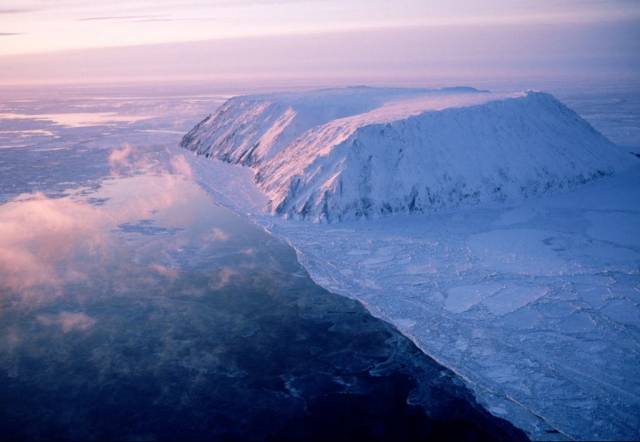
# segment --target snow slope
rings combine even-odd
[[[336,119],[367,112],[395,99],[404,99],[441,92],[423,89],[351,87],[342,89],[329,89],[300,93],[286,93],[233,97],[221,106],[218,110],[194,127],[183,139],[182,146],[199,154],[233,163],[251,165],[271,158],[285,146],[299,135],[312,128]],[[458,91],[481,92],[471,88],[452,88],[443,91]]]
[[[548,94],[533,92],[509,94],[494,94],[469,88],[457,88],[438,90],[408,89],[349,88],[301,93],[240,97],[229,100],[215,115],[207,118],[184,137],[182,145],[195,152],[229,162],[253,166],[259,186],[269,198],[271,211],[293,218],[333,221],[401,212],[431,212],[440,209],[497,201],[510,201],[555,190],[570,188],[624,167],[624,158],[617,148],[575,113]]]

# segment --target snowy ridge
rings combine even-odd
[[[329,89],[300,93],[286,93],[245,96],[231,98],[213,114],[194,127],[182,140],[182,146],[199,154],[229,162],[245,165],[252,165],[274,156],[285,145],[307,130],[336,119],[367,112],[381,106],[388,101],[400,98],[410,98],[426,94],[441,92],[422,89],[352,87],[343,89]],[[478,91],[471,88],[451,88],[444,91]]]
[[[494,94],[469,88],[455,88],[439,90],[409,89],[349,88],[302,93],[239,97],[230,100],[213,116],[208,117],[184,137],[182,146],[205,156],[254,167],[258,185],[270,200],[270,210],[288,217],[324,221],[344,220],[400,212],[430,212],[440,209],[497,201],[507,201],[571,187],[614,172],[626,163],[622,153],[578,115],[550,95],[538,92]]]

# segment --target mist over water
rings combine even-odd
[[[640,155],[640,2],[624,0],[446,0],[295,0],[154,1],[4,0],[0,7],[0,440],[526,440],[526,435],[545,440],[620,438],[637,435],[638,386],[633,354],[637,347],[637,259],[635,187],[639,180],[630,174],[602,179],[603,187],[558,196],[559,206],[534,199],[522,205],[417,218],[408,217],[332,226],[305,224],[253,212],[251,171],[195,158],[178,147],[182,136],[232,96],[353,86],[436,88],[470,86],[507,98],[532,89],[551,93],[618,146],[631,165]],[[580,118],[563,109],[566,120],[543,121],[497,150],[499,136],[536,113],[529,106],[513,119],[477,120],[488,141],[484,152],[478,136],[456,137],[476,120],[455,121],[439,140],[428,127],[398,149],[398,158],[428,158],[423,165],[403,169],[432,196],[424,174],[467,175],[466,169],[487,182],[481,163],[461,149],[452,171],[422,152],[423,143],[474,149],[505,177],[516,142],[523,138],[522,170],[535,168],[545,180],[551,163],[566,164],[564,171],[575,169],[589,137],[558,135]],[[257,152],[288,125],[313,128],[313,115],[293,108],[265,134],[260,131],[274,122],[249,104],[250,118],[213,118],[226,140]],[[390,175],[380,188],[396,186],[396,173],[386,162],[390,139],[380,129],[379,151],[371,150],[365,173],[344,176],[360,183],[361,175]],[[381,109],[386,118],[406,118],[412,104],[407,101]],[[297,151],[286,154],[275,172],[301,164]],[[463,175],[450,193],[470,195]],[[330,110],[324,90],[317,93],[319,113]],[[259,138],[246,141],[256,114]],[[442,107],[472,106],[473,102],[443,101]],[[357,170],[358,163],[344,160],[340,170]],[[546,135],[537,149],[535,132],[542,127]],[[321,161],[331,157],[331,146],[322,145]],[[599,137],[582,120],[583,133]],[[383,167],[370,169],[374,154]],[[418,99],[416,113],[428,110]],[[440,149],[446,159],[456,149]],[[371,194],[366,182],[356,189]]]
[[[0,158],[1,174],[0,222],[0,439],[170,439],[207,440],[367,438],[384,439],[451,436],[463,439],[479,436],[502,439],[523,438],[523,433],[485,411],[456,376],[427,357],[391,326],[369,315],[360,304],[325,291],[312,282],[289,247],[243,219],[222,208],[193,181],[189,164],[172,150],[189,120],[211,106],[217,98],[181,95],[107,98],[94,93],[91,97],[13,98],[5,102]],[[113,112],[118,118],[102,119]]]

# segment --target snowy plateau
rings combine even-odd
[[[327,290],[360,300],[373,314],[392,323],[427,354],[463,377],[489,411],[514,423],[535,439],[639,439],[640,431],[640,165],[637,156],[610,142],[582,118],[549,94],[539,92],[495,93],[464,87],[435,90],[357,87],[238,97],[229,100],[184,136],[181,146],[198,154],[188,156],[195,175],[220,203],[244,215],[293,246],[313,279]]]

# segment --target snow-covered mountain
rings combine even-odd
[[[286,93],[233,97],[221,106],[215,114],[209,116],[197,125],[183,138],[182,146],[201,154],[234,163],[252,165],[271,158],[296,137],[308,130],[336,119],[367,112],[382,105],[389,100],[415,97],[432,91],[424,89],[351,87],[340,89],[329,89],[300,93]],[[474,90],[470,88],[455,88],[447,90]]]
[[[255,170],[257,183],[270,200],[270,210],[288,217],[333,221],[401,212],[429,212],[439,209],[496,201],[511,200],[574,186],[613,172],[627,163],[624,154],[580,117],[549,94],[534,92],[499,94],[468,88],[449,88],[440,90],[355,87],[351,88],[230,98],[218,111],[201,122],[184,137],[182,146],[203,155],[233,163],[250,166]]]

